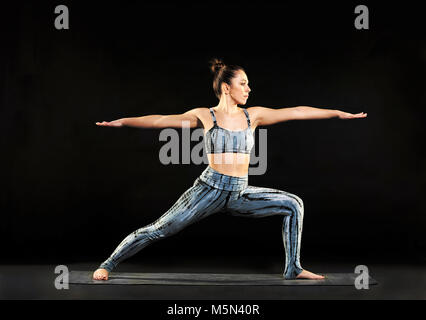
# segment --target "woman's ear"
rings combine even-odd
[[[224,83],[222,83],[222,92],[226,94],[229,94],[230,86],[228,84]]]

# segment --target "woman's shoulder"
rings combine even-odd
[[[191,109],[186,112],[189,113],[193,115],[199,119],[198,127],[205,127],[205,123],[209,123],[211,117],[210,114],[210,107],[195,107]]]
[[[251,107],[246,107],[245,109],[249,112],[253,113],[257,113],[263,111],[261,110],[266,108],[259,106],[253,106]]]
[[[261,113],[263,109],[265,109],[264,107],[258,106],[253,106],[251,107],[247,107],[245,108],[249,114],[251,118],[252,117],[256,117]]]
[[[258,120],[260,116],[265,109],[265,107],[257,106],[253,106],[251,107],[247,107],[245,108],[247,111],[249,115],[251,121],[252,127],[255,127],[255,129],[258,125]]]
[[[209,109],[211,108],[209,107],[194,107],[187,112],[189,112],[196,115],[200,117],[202,117],[210,113]]]

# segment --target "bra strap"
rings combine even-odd
[[[214,125],[215,126],[217,126],[216,118],[214,112],[212,108],[209,108],[210,112],[211,113]]]
[[[248,124],[248,127],[251,127],[251,124],[248,112],[246,109],[243,109],[244,112],[246,116]]]

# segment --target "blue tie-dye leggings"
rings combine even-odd
[[[208,166],[200,176],[195,181],[192,187],[185,192],[170,209],[154,222],[139,229],[128,235],[119,245],[108,259],[98,267],[110,271],[122,261],[133,255],[148,245],[158,240],[163,239],[177,233],[189,225],[217,212],[227,212],[234,215],[257,218],[279,215],[283,215],[282,235],[286,256],[285,266],[283,276],[287,279],[294,279],[302,270],[300,263],[300,251],[304,208],[302,200],[296,195],[283,191],[270,188],[248,186],[248,175],[241,177],[230,176],[221,174]]]

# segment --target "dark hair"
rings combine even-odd
[[[237,71],[245,71],[242,67],[235,65],[225,65],[223,61],[217,58],[210,59],[210,69],[214,75],[213,82],[213,88],[216,96],[220,99],[222,94],[221,89],[221,85],[223,82],[231,86],[231,81],[235,76]]]

